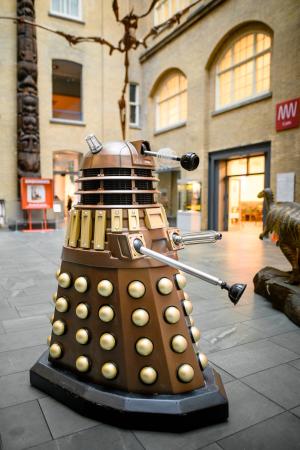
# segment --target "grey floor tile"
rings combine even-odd
[[[5,320],[2,323],[4,328],[7,333],[11,333],[28,330],[34,329],[39,327],[48,326],[49,322],[49,318],[45,315],[40,315],[36,316],[30,317]]]
[[[300,406],[297,407],[289,411],[300,418]]]
[[[39,402],[52,434],[54,438],[58,438],[67,435],[89,428],[96,426],[98,422],[87,418],[80,415],[63,405],[59,403],[55,400],[49,397],[40,400]]]
[[[30,330],[0,335],[0,352],[8,351],[45,344],[45,343],[50,332],[51,328],[50,323],[47,327],[43,327],[37,328],[34,331]]]
[[[40,346],[31,347],[23,349],[0,353],[0,376],[6,375],[18,372],[29,370],[39,357],[46,349],[48,345],[44,345]]]
[[[290,409],[299,405],[300,405],[300,380],[299,371],[293,367],[286,364],[287,365],[282,365],[262,371],[244,378],[242,380],[254,389],[266,396],[286,409]]]
[[[281,314],[283,314],[282,313],[273,308],[271,303],[264,299],[263,297],[259,296],[259,299],[258,299],[250,304],[245,305],[241,305],[240,307],[239,303],[235,308],[237,312],[245,316],[247,321],[247,319],[253,319],[265,317],[273,315],[275,316]]]
[[[236,379],[229,374],[223,370],[219,367],[214,364],[210,361],[209,360],[209,365],[215,369],[219,374],[221,376],[223,383],[223,384],[228,383],[235,380]]]
[[[202,337],[208,344],[206,347],[206,351],[209,353],[243,344],[244,343],[255,341],[263,338],[263,335],[257,330],[246,325],[242,323],[235,323],[237,324],[232,324],[225,327],[222,327],[210,330],[206,330],[202,332]]]
[[[0,377],[0,408],[4,408],[10,406],[34,400],[40,398],[45,397],[46,394],[34,388],[30,385],[29,376],[29,372],[27,371],[8,375]]]
[[[296,330],[288,333],[281,334],[277,336],[273,336],[270,340],[275,343],[284,347],[298,354],[300,354],[300,330]]]
[[[46,442],[52,439],[52,438],[37,401],[32,401],[2,409],[0,409],[0,431],[4,450],[19,450],[23,449]]]
[[[4,320],[16,318],[18,317],[18,313],[16,309],[10,305],[9,304],[8,302],[2,302],[1,305],[1,314],[0,316],[1,320]]]
[[[143,450],[142,446],[131,431],[126,431],[100,423],[98,426],[73,434],[57,439],[49,443],[32,448],[32,450],[81,450],[85,449],[90,450]]]
[[[226,391],[228,396],[230,408],[229,419],[227,422],[180,434],[134,431],[142,445],[148,450],[160,450],[164,448],[169,448],[173,450],[185,449],[194,450],[198,449],[239,431],[277,414],[283,411],[280,407],[267,399],[239,381],[234,381],[226,385]]]
[[[49,302],[42,303],[37,306],[38,305],[29,305],[19,306],[16,308],[20,317],[31,317],[35,316],[44,315],[48,316],[52,313],[54,312],[54,303],[51,301],[47,301]],[[50,299],[50,294],[49,297]]]
[[[192,314],[198,327],[203,331],[217,328],[223,326],[225,326],[245,321],[245,316],[235,311],[232,306],[232,308],[224,308],[220,310],[209,311],[204,314]]]
[[[201,450],[222,450],[222,449],[217,443],[213,443],[207,446],[203,447],[199,447],[199,449],[201,448]]]
[[[300,370],[300,359],[296,359],[298,360],[291,361],[290,360],[289,365],[291,365]]]
[[[209,358],[212,362],[237,378],[243,377],[274,366],[282,364],[297,358],[296,354],[267,340],[262,340],[242,345],[210,354]]]
[[[295,331],[299,328],[282,313],[274,317],[273,315],[266,317],[259,318],[247,321],[246,324],[256,329],[262,333],[265,337],[269,337],[291,331]]]
[[[269,450],[293,450],[300,449],[300,420],[291,414],[286,412],[247,429],[220,441],[220,446],[226,450]]]

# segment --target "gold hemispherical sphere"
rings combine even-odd
[[[142,382],[149,385],[155,383],[155,382],[157,378],[157,373],[155,369],[149,366],[147,367],[142,368],[139,375]]]
[[[184,299],[186,300],[190,300],[189,294],[186,292],[184,292]]]
[[[201,335],[200,331],[197,327],[193,326],[190,329],[190,331],[192,338],[194,342],[198,342],[200,339]]]
[[[149,313],[144,309],[136,309],[132,314],[132,322],[136,325],[142,327],[140,326],[145,326],[149,321]]]
[[[198,359],[200,364],[201,370],[203,370],[207,367],[208,363],[208,359],[206,355],[203,353],[199,353],[198,355]]]
[[[137,280],[136,280],[129,283],[128,288],[128,292],[130,296],[136,299],[143,297],[143,294],[144,296],[146,290],[144,284],[141,282]]]
[[[153,350],[153,344],[151,340],[147,338],[140,338],[136,343],[136,349],[137,353],[143,356],[147,356],[151,354]]]
[[[111,295],[113,291],[113,284],[108,280],[101,280],[98,284],[97,289],[98,293],[102,296],[107,297]]]
[[[69,303],[68,302],[64,297],[59,297],[56,302],[55,307],[57,311],[62,312],[62,313],[67,311],[69,307]]]
[[[78,343],[83,345],[88,343],[89,337],[89,333],[87,329],[82,329],[84,328],[77,330],[75,338]]]
[[[171,324],[173,324],[177,323],[180,319],[180,312],[177,307],[171,306],[167,308],[166,309],[164,313],[164,317],[167,322]]]
[[[50,346],[51,340],[51,336],[50,334],[47,338],[47,342],[48,346]]]
[[[57,280],[60,274],[60,268],[56,270],[55,275],[55,276]]]
[[[165,277],[164,277],[160,279],[157,284],[157,288],[160,293],[164,295],[167,295],[171,293],[173,289],[173,284],[171,280]]]
[[[53,359],[57,359],[61,357],[62,355],[62,349],[60,345],[56,343],[53,343],[50,347],[49,351],[50,355]]]
[[[177,353],[183,353],[187,348],[187,341],[185,337],[181,335],[176,335],[172,338],[171,343],[171,348]]]
[[[59,336],[64,334],[65,330],[65,325],[63,321],[59,320],[58,320],[54,322],[52,328],[54,334]]]
[[[74,283],[75,290],[80,293],[83,293],[87,291],[88,286],[88,282],[86,278],[82,276],[81,276],[77,278]]]
[[[192,326],[194,326],[195,322],[192,316],[189,316],[190,324]]]
[[[90,364],[89,359],[85,356],[79,356],[76,360],[76,367],[78,371],[82,372],[86,372],[89,370]]]
[[[88,317],[89,311],[87,304],[81,303],[77,305],[76,310],[76,316],[81,319],[86,319]]]
[[[179,380],[185,383],[191,382],[194,377],[194,370],[192,366],[188,364],[183,364],[178,368],[177,373]]]
[[[183,304],[184,311],[186,315],[190,315],[193,311],[193,306],[191,301],[189,300],[183,300],[182,304]]]
[[[118,371],[118,370],[115,364],[110,362],[106,362],[106,363],[102,365],[101,370],[102,375],[107,379],[111,379],[109,380],[116,378]]]
[[[54,303],[56,303],[57,297],[57,292],[54,292],[52,295],[52,299]]]
[[[99,342],[101,348],[105,350],[112,350],[116,345],[116,340],[114,336],[112,334],[108,333],[105,333],[101,335]]]
[[[61,273],[58,278],[58,283],[60,287],[64,288],[68,288],[70,286],[71,282],[71,278],[69,274],[64,272],[65,273]]]
[[[54,320],[54,314],[52,314],[49,319],[50,323],[53,324]]]
[[[114,311],[112,307],[108,305],[103,305],[99,310],[99,317],[101,321],[105,322],[109,322],[113,320],[114,316]]]
[[[187,281],[185,276],[181,274],[176,274],[175,277],[176,283],[178,288],[183,290],[186,285]]]

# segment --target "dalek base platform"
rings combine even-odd
[[[205,383],[205,387],[183,394],[161,395],[141,395],[118,390],[111,390],[92,383],[83,382],[80,378],[69,371],[55,367],[48,360],[48,352],[47,350],[30,370],[30,379],[31,385],[41,390],[72,409],[85,416],[107,423],[114,424],[122,428],[157,430],[179,432],[201,427],[209,424],[226,421],[228,417],[228,400],[219,374],[209,366],[203,372]]]

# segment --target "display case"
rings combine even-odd
[[[177,226],[181,228],[182,230],[195,232],[201,230],[201,182],[194,180],[178,180],[178,201],[177,222]]]

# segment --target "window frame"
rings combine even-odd
[[[84,120],[83,97],[83,64],[77,62],[77,61],[55,58],[51,60],[51,64],[52,69],[51,74],[51,114],[50,122],[52,123],[56,123],[80,125],[84,125]],[[61,117],[54,117],[53,114],[53,106],[52,104],[54,91],[53,93],[53,63],[56,61],[61,61],[78,65],[80,68],[80,119],[69,119]]]
[[[216,65],[215,78],[215,113],[225,111],[241,105],[250,103],[253,101],[262,99],[271,96],[271,76],[272,54],[272,49],[273,39],[271,33],[265,30],[247,30],[234,40],[225,48],[218,60]],[[241,98],[243,99],[234,100],[223,105],[220,104],[220,75],[229,72],[231,77],[230,82],[230,96],[232,100],[234,97],[234,70],[238,67],[253,61],[253,65],[252,94],[249,96]],[[257,59],[270,52],[270,70],[269,89],[264,91],[256,92],[256,71]],[[253,47],[254,51],[253,55],[235,64],[232,63],[233,57],[233,48],[236,43],[248,35],[254,35]],[[263,34],[269,37],[271,41],[270,47],[264,50],[257,52],[257,34]],[[231,51],[231,64],[228,68],[221,70],[219,68],[224,57],[229,50]]]
[[[160,132],[171,130],[169,129],[177,128],[183,126],[187,123],[188,101],[187,94],[188,96],[188,87],[187,78],[182,72],[178,71],[172,71],[161,80],[158,87],[154,98],[155,102],[155,134],[162,133]],[[165,102],[169,101],[177,96],[178,100],[178,105],[179,117],[180,115],[180,96],[186,92],[186,117],[184,120],[180,119],[178,121],[171,124],[169,123],[165,126],[160,126],[160,105]],[[186,80],[186,87],[183,89],[179,89],[178,92],[172,94],[168,97],[163,99],[164,100],[159,101],[160,92],[164,84],[174,75],[179,76],[177,77],[183,76]]]
[[[154,26],[158,26],[159,25],[167,20],[183,8],[181,6],[180,4],[180,0],[176,0],[177,8],[176,6],[176,11],[172,13],[172,0],[161,0],[155,5],[154,12]],[[158,9],[165,3],[169,4],[168,5],[168,16],[163,19],[165,20],[159,21],[158,18]],[[185,6],[188,6],[191,2],[191,0],[187,0],[188,5]]]
[[[129,126],[132,128],[139,128],[140,126],[140,101],[139,103],[140,97],[140,93],[139,84],[136,82],[130,82],[129,85],[128,97],[129,113]],[[136,122],[134,123],[130,121],[130,109],[131,105],[135,107],[135,112]],[[135,98],[136,98],[135,102],[130,101],[130,87],[134,85],[136,89],[135,94]]]
[[[49,14],[52,16],[58,17],[64,19],[66,19],[79,22],[83,22],[82,11],[82,0],[77,0],[78,2],[78,16],[73,16],[73,15],[60,12],[54,10],[53,5],[53,0],[51,0]],[[59,2],[68,2],[71,0],[59,0]]]

